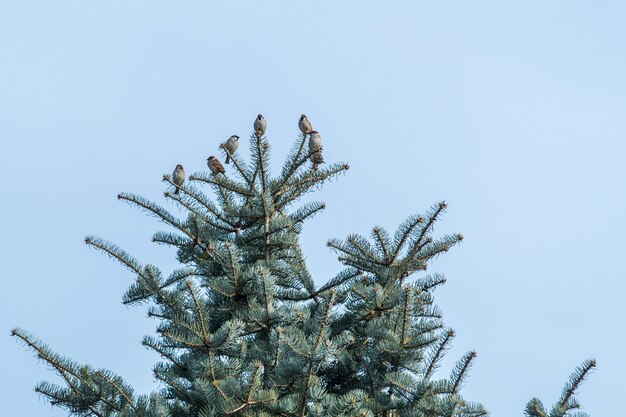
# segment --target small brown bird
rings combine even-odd
[[[179,187],[184,183],[185,179],[185,173],[184,169],[182,165],[178,164],[173,172],[172,179],[173,182],[176,186],[175,194],[179,194]]]
[[[322,148],[320,147],[319,146],[318,150],[311,155],[310,159],[313,164],[313,169],[316,170],[318,169],[318,165],[325,163],[323,157],[322,152]]]
[[[210,156],[207,160],[207,165],[214,176],[220,173],[225,174],[225,170],[223,166],[219,160],[215,157],[214,156]]]
[[[253,127],[255,132],[255,136],[258,138],[262,136],[265,132],[267,124],[262,114],[258,114],[258,115],[254,122]]]
[[[311,133],[313,130],[312,126],[310,122],[305,114],[302,114],[299,120],[298,125],[298,126],[302,133],[306,135],[307,134]]]

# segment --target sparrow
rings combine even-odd
[[[265,132],[267,123],[262,114],[259,114],[255,120],[253,126],[255,133],[256,137],[258,138],[262,136]]]
[[[311,133],[313,130],[312,126],[310,122],[305,114],[302,114],[299,120],[298,125],[298,126],[302,133],[306,135],[307,134]]]
[[[207,164],[209,168],[213,175],[216,175],[220,173],[225,174],[225,170],[223,166],[219,160],[215,157],[214,156],[210,156],[207,160]]]
[[[172,178],[173,182],[176,186],[175,194],[179,194],[179,187],[184,183],[185,179],[185,173],[184,169],[182,165],[178,164],[173,172]]]
[[[321,147],[321,138],[318,132],[314,130],[313,129],[310,133],[308,145],[309,147],[309,151],[312,152],[316,150],[317,148]]]
[[[230,155],[228,154],[232,154],[238,149],[239,143],[238,144],[239,136],[235,135],[232,135],[223,145],[224,145],[224,147],[228,152],[225,163],[229,164],[230,159]]]
[[[319,147],[317,151],[316,151],[311,155],[310,159],[313,164],[313,169],[316,170],[318,169],[318,165],[323,164],[324,162],[323,156],[321,147]]]

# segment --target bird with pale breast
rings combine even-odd
[[[308,144],[310,154],[310,159],[313,164],[313,169],[317,169],[319,165],[324,163],[322,152],[321,137],[318,131],[314,130],[310,132]]]
[[[320,133],[314,130],[310,132],[309,140],[308,143],[309,149],[312,153],[314,151],[318,148],[321,147],[321,138]]]
[[[310,134],[313,130],[312,125],[305,114],[302,114],[299,120],[298,125],[299,128],[304,135]]]
[[[173,172],[172,176],[172,180],[173,182],[176,186],[175,194],[179,194],[180,187],[184,183],[185,179],[185,173],[184,169],[182,165],[178,164]]]
[[[258,115],[254,122],[253,126],[255,134],[257,138],[261,137],[265,132],[267,124],[262,114],[258,114]]]
[[[238,141],[240,137],[236,135],[232,135],[223,145],[226,150],[228,151],[227,156],[225,162],[227,164],[229,164],[230,160],[230,154],[232,154],[237,150],[239,145]]]

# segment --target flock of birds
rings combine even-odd
[[[305,137],[308,135],[309,139],[308,143],[309,151],[309,157],[314,169],[317,169],[318,165],[324,163],[321,144],[321,138],[318,132],[314,130],[306,115],[302,114],[298,123],[298,127]],[[227,155],[225,163],[229,164],[231,155],[238,149],[239,143],[239,136],[233,134],[228,140],[220,145],[223,149],[227,150]],[[179,194],[179,187],[185,182],[185,172],[182,165],[179,163],[173,171],[172,180],[176,187],[175,194]],[[225,175],[225,170],[221,162],[214,156],[210,156],[207,160],[207,165],[213,175],[221,174]],[[255,137],[259,138],[266,132],[267,123],[262,114],[259,114],[255,120],[253,125]]]

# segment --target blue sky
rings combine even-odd
[[[247,138],[256,113],[265,114],[277,168],[297,135],[297,117],[305,112],[322,135],[327,161],[349,161],[350,173],[311,197],[326,201],[327,210],[307,225],[301,240],[316,282],[323,283],[341,267],[325,245],[326,239],[369,230],[376,223],[393,230],[405,217],[445,198],[450,208],[435,233],[463,232],[464,243],[435,261],[430,270],[446,274],[448,282],[435,299],[458,336],[440,375],[445,376],[457,358],[470,349],[479,352],[464,396],[483,403],[495,416],[522,416],[525,403],[534,395],[552,405],[571,371],[585,358],[596,357],[599,367],[578,395],[585,410],[595,417],[619,414],[626,360],[624,257],[626,173],[626,4],[618,1],[530,1],[278,2],[124,1],[0,1],[0,161],[5,176],[1,213],[0,380],[3,415],[66,416],[35,396],[33,384],[55,376],[9,336],[10,327],[24,327],[74,360],[117,371],[142,393],[157,388],[149,369],[158,358],[140,346],[141,337],[155,329],[142,308],[124,308],[119,299],[133,277],[117,264],[83,245],[83,236],[93,234],[112,240],[142,261],[170,270],[175,267],[172,250],[150,244],[151,234],[166,227],[116,200],[118,191],[136,192],[179,210],[163,199],[161,176],[182,162],[188,173],[204,169],[207,155],[216,154],[218,143],[234,133]]]

